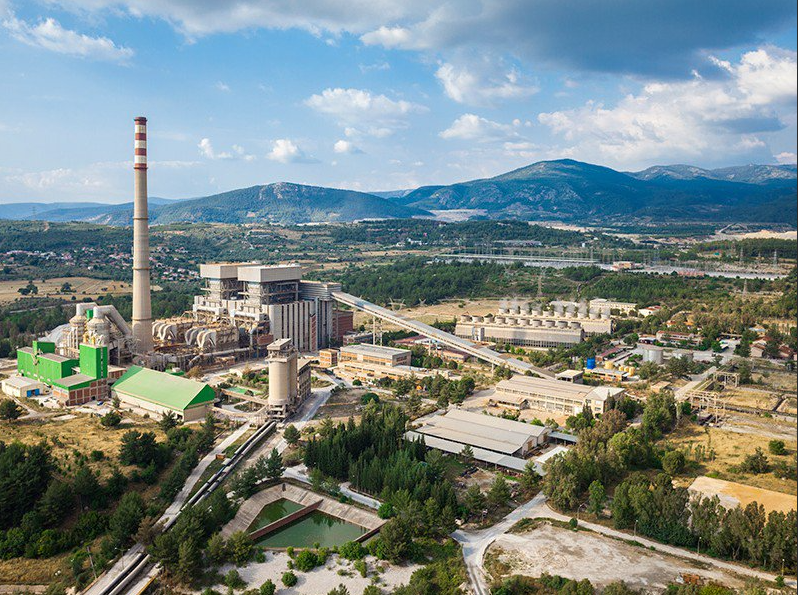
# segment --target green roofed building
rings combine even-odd
[[[55,343],[46,341],[34,341],[30,348],[17,349],[17,369],[21,376],[39,381],[50,386],[52,390],[52,396],[65,406],[81,405],[93,400],[102,400],[108,397],[108,349],[105,345],[79,344],[79,359],[70,358],[57,354]]]
[[[137,366],[132,366],[113,386],[113,392],[120,400],[122,404],[156,414],[160,416],[167,412],[173,412],[186,421],[202,420],[212,408],[216,393],[209,385],[176,375]]]

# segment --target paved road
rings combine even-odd
[[[187,499],[198,479],[216,457],[216,454],[222,453],[229,446],[233,443],[249,429],[249,424],[244,424],[215,447],[201,460],[192,472],[173,502],[166,510],[158,522],[166,522],[176,516]],[[145,549],[142,544],[136,543],[109,569],[94,583],[85,591],[83,595],[93,595],[101,593],[109,584],[127,568],[136,557],[140,553]],[[157,567],[153,566],[136,584],[141,583],[158,572]],[[128,592],[137,594],[135,587],[131,585]]]

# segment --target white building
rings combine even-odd
[[[494,393],[489,399],[489,404],[515,410],[532,409],[566,415],[576,415],[589,405],[593,413],[604,413],[607,398],[616,398],[625,393],[624,389],[613,387],[597,387],[558,380],[544,379],[528,376],[515,375],[511,378],[499,382]]]
[[[3,393],[14,398],[27,398],[43,394],[46,388],[45,384],[37,380],[21,376],[13,376],[3,380],[0,384]]]

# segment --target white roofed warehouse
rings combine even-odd
[[[479,448],[503,455],[523,457],[532,449],[544,443],[549,430],[547,427],[520,422],[455,408],[450,408],[446,413],[432,417],[414,431],[426,437],[434,437],[463,445]]]

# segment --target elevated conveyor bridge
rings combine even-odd
[[[505,366],[516,373],[523,374],[529,372],[545,378],[554,378],[553,373],[512,357],[507,354],[502,354],[468,340],[453,335],[444,331],[418,321],[409,318],[400,314],[344,292],[332,291],[332,297],[341,303],[365,312],[404,329],[420,334],[452,348],[466,353],[481,360],[497,366]]]

